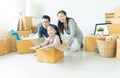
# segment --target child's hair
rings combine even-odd
[[[56,32],[55,34],[59,36],[60,42],[62,45],[62,40],[60,36],[60,33],[57,26],[51,25],[50,26],[54,28]]]

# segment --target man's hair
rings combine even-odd
[[[48,19],[49,23],[50,21],[50,17],[47,15],[43,15],[42,19]]]

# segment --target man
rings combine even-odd
[[[39,27],[38,30],[38,36],[39,38],[43,37],[47,38],[48,37],[47,30],[48,26],[52,25],[50,23],[50,17],[48,15],[44,15],[42,18],[42,22]]]

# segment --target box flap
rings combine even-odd
[[[42,38],[36,39],[30,39],[30,40],[34,45],[38,45],[44,42],[45,40],[43,36]]]
[[[63,43],[63,44],[56,46],[55,48],[59,50],[64,51],[70,47],[67,43]]]

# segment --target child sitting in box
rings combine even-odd
[[[62,42],[58,28],[55,26],[51,25],[47,28],[47,32],[49,36],[50,37],[46,38],[46,40],[42,43],[41,44],[31,48],[32,49],[45,49],[57,46],[57,45],[62,44]]]

